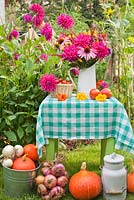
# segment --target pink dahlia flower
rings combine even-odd
[[[42,91],[47,92],[51,92],[55,90],[56,89],[57,79],[55,76],[56,75],[50,74],[46,74],[42,76],[39,81],[40,86]]]
[[[104,88],[108,88],[109,86],[109,84],[107,82],[103,81],[102,80],[101,87]]]
[[[73,43],[75,46],[82,47],[84,48],[90,44],[91,40],[91,36],[87,35],[89,34],[82,34],[84,33],[80,34],[74,38]]]
[[[102,42],[94,42],[92,46],[92,48],[96,50],[97,52],[97,58],[101,60],[110,54],[110,49]]]
[[[29,14],[27,14],[23,16],[24,22],[29,23],[31,23],[32,19],[32,16]]]
[[[14,59],[17,60],[19,59],[20,54],[14,53]]]
[[[19,36],[19,32],[16,30],[12,30],[9,35],[8,39],[11,40],[14,38],[17,39]]]
[[[71,62],[76,61],[78,58],[77,50],[76,46],[72,45],[68,46],[67,45],[64,49],[63,53],[62,54],[62,58],[65,60],[67,60]]]
[[[41,35],[45,36],[45,37],[47,41],[51,41],[52,39],[52,28],[50,24],[48,23],[46,23],[40,31]]]
[[[33,25],[37,27],[38,27],[42,24],[44,19],[45,13],[41,5],[40,5],[36,3],[34,5],[33,3],[30,7],[30,11],[34,12],[34,13],[37,15],[33,16],[32,20],[31,20]]]
[[[60,14],[57,19],[57,24],[63,28],[66,29],[72,28],[74,24],[74,21],[72,17],[66,14]]]

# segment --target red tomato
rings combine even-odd
[[[100,91],[102,93],[100,94],[104,94],[108,97],[106,98],[111,98],[112,97],[112,93],[110,89],[109,88],[105,88]]]
[[[95,89],[91,89],[89,95],[90,93],[90,98],[93,99],[97,98],[96,97],[100,92],[98,89],[94,88]]]

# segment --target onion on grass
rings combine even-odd
[[[59,163],[56,164],[52,167],[51,172],[55,177],[59,177],[64,175],[65,173],[65,168],[63,164]]]
[[[38,175],[35,179],[35,181],[36,185],[43,184],[43,183],[45,179],[46,178],[42,175]]]
[[[55,176],[51,174],[48,174],[46,177],[45,175],[44,184],[48,189],[50,189],[56,186],[57,182],[57,180]]]
[[[50,190],[49,194],[51,199],[56,200],[57,200],[63,196],[64,194],[64,189],[62,187],[58,186],[55,187],[54,187]]]
[[[65,187],[65,186],[68,182],[68,180],[66,176],[60,176],[62,177],[58,177],[57,180],[57,185],[61,187]]]
[[[43,167],[41,170],[42,175],[47,176],[45,175],[51,174],[51,169],[48,167]]]
[[[39,184],[37,188],[38,193],[42,195],[40,196],[46,195],[48,191],[47,190],[47,189],[44,184]]]

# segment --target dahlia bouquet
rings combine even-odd
[[[47,63],[49,59],[53,59],[53,56],[57,56],[60,60],[59,65],[61,71],[64,63],[67,63],[67,71],[71,68],[71,72],[75,75],[79,74],[78,70],[84,68],[90,67],[98,61],[102,60],[109,55],[111,51],[109,47],[109,44],[107,40],[107,34],[103,33],[98,29],[97,31],[93,25],[88,31],[77,33],[75,33],[74,29],[75,21],[70,15],[63,13],[58,16],[56,21],[57,25],[61,31],[57,36],[52,26],[47,20],[44,10],[42,6],[36,3],[29,6],[29,13],[25,14],[23,18],[25,22],[30,24],[35,28],[33,29],[38,29],[41,37],[44,37],[45,42],[47,42],[51,45],[54,50],[52,54],[47,54],[45,50],[46,50],[44,45],[43,50],[40,60],[43,59]],[[44,91],[49,91],[49,92],[54,90],[58,80],[54,76],[54,74],[46,74],[44,78],[41,77],[40,83],[41,87]],[[44,88],[43,83],[46,83]]]

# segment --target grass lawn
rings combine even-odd
[[[99,170],[100,154],[100,143],[98,140],[95,144],[83,146],[85,145],[83,145],[77,148],[77,150],[69,151],[71,152],[64,151],[65,157],[64,164],[66,168],[66,169],[69,173],[70,176],[79,171],[80,167],[82,162],[85,161],[87,162],[87,169],[90,171],[94,171],[100,175],[101,173],[100,168]],[[24,196],[21,198],[8,198],[8,197],[4,195],[3,188],[2,173],[2,169],[0,166],[0,200],[38,200],[41,198],[37,195],[33,195]],[[128,166],[129,166],[129,159],[132,155],[126,152],[122,151],[116,151],[116,153],[122,154],[125,158],[125,165]],[[67,192],[65,196],[61,199],[64,200],[74,200],[74,199],[68,191],[68,189],[67,187]],[[134,194],[127,194],[127,196],[126,200],[134,200]],[[101,194],[95,199],[98,200],[103,200],[102,194]]]

